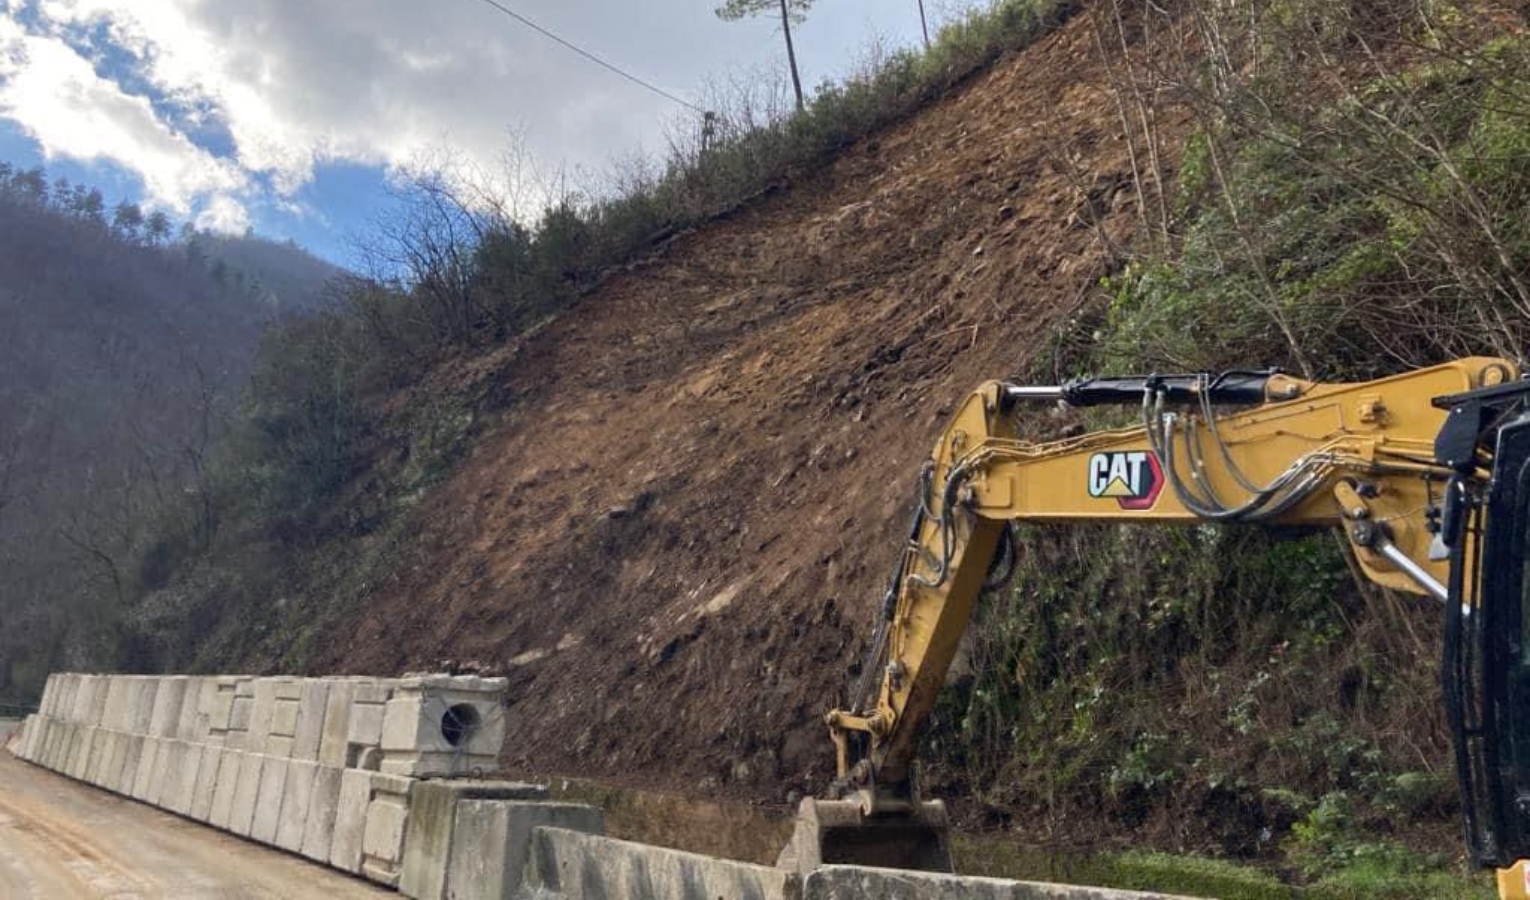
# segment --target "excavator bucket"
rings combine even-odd
[[[822,865],[837,864],[910,869],[948,873],[953,871],[949,845],[949,820],[944,804],[938,801],[917,803],[909,812],[866,816],[858,802],[808,799],[801,802],[792,839],[778,857],[776,867],[806,873]]]

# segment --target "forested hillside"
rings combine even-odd
[[[83,665],[134,668],[133,648],[119,643],[117,630],[124,599],[155,573],[137,557],[166,504],[205,493],[208,460],[230,412],[237,407],[261,333],[287,316],[317,307],[324,283],[338,271],[292,246],[183,231],[177,234],[167,216],[125,202],[109,208],[99,190],[48,179],[43,171],[0,166],[0,397],[0,668],[0,699],[32,694],[48,671]],[[210,508],[200,520],[203,541],[218,524]]]

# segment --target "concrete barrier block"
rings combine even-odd
[[[259,802],[259,793],[263,768],[267,760],[263,755],[252,753],[244,753],[242,758],[228,826],[229,830],[236,834],[247,837],[251,834],[256,808]]]
[[[524,878],[532,834],[535,828],[550,827],[595,834],[603,833],[603,812],[596,807],[564,803],[464,799],[457,802],[454,814],[454,828],[446,861],[445,876],[439,892],[429,893],[431,886],[417,881],[413,832],[406,844],[406,864],[400,888],[406,895],[421,898],[459,900],[501,900],[512,897]]]
[[[159,679],[151,714],[150,735],[159,738],[172,738],[178,724],[187,686],[187,678],[183,676],[167,676]]]
[[[90,695],[93,689],[93,676],[82,674],[72,674],[73,691],[71,695],[69,708],[65,710],[65,720],[72,724],[82,724],[86,716],[86,711],[90,704]]]
[[[80,727],[71,722],[59,722],[57,732],[52,749],[49,755],[48,768],[60,773],[66,772],[70,755],[73,751],[74,744]]]
[[[95,676],[95,689],[92,693],[90,707],[87,714],[88,718],[87,724],[96,727],[101,727],[105,716],[108,692],[112,679],[110,675]]]
[[[337,806],[331,842],[330,864],[336,868],[353,873],[360,873],[363,851],[363,833],[365,828],[366,810],[372,799],[371,780],[375,773],[353,769],[343,769],[337,799]]]
[[[268,756],[290,758],[298,721],[304,684],[307,679],[281,679],[276,681],[274,704],[264,751]]]
[[[131,777],[128,773],[131,767],[136,768],[138,754],[141,750],[141,738],[135,735],[123,732],[119,736],[116,758],[111,762],[104,787],[116,793],[123,793],[124,780]]]
[[[244,755],[241,751],[224,748],[220,759],[213,798],[210,808],[208,823],[222,829],[229,830],[233,812],[234,798],[240,778]]]
[[[179,717],[172,736],[177,740],[200,744],[206,734],[205,727],[201,726],[200,701],[203,685],[206,679],[195,677],[187,677]]]
[[[23,760],[27,760],[27,746],[30,741],[36,739],[30,736],[39,730],[40,726],[32,726],[29,720],[37,715],[35,713],[23,718],[21,725],[6,741],[0,743],[16,757]]]
[[[82,676],[77,673],[67,673],[62,676],[61,694],[56,717],[63,722],[74,723],[73,712],[74,704],[77,698]]]
[[[37,757],[31,761],[45,768],[52,768],[52,758],[54,758],[54,749],[58,744],[58,736],[63,730],[64,724],[56,719],[43,717],[43,735],[37,749]]]
[[[127,698],[131,711],[131,725],[128,732],[142,736],[149,736],[150,728],[159,679],[153,676],[135,676],[130,679],[130,687]]]
[[[31,761],[39,765],[46,765],[49,752],[55,741],[55,734],[63,728],[62,723],[52,718],[39,716],[37,741]]]
[[[404,854],[400,872],[399,889],[409,897],[437,900],[444,895],[448,862],[454,841],[456,809],[461,801],[481,799],[501,801],[543,799],[547,790],[539,785],[515,782],[415,781],[411,784],[408,802],[408,823],[404,843]]]
[[[404,847],[409,815],[408,780],[373,772],[373,800],[368,806],[363,834],[363,855],[361,873],[365,878],[390,887],[397,887],[402,867]]]
[[[16,757],[25,760],[27,756],[27,746],[29,739],[29,730],[36,730],[31,728],[31,718],[36,714],[30,714],[23,717],[19,728],[14,731],[6,740],[0,741],[1,745]]]
[[[115,731],[107,731],[107,750],[103,757],[96,785],[105,789],[111,790],[119,783],[127,744],[130,736],[123,732]]]
[[[57,720],[62,719],[65,707],[62,701],[66,689],[67,673],[54,673],[49,675],[48,680],[45,685],[44,701],[40,706],[39,713],[47,718]]]
[[[98,728],[87,725],[81,725],[81,731],[82,737],[76,753],[71,762],[70,776],[81,781],[87,781],[92,754],[95,750]]]
[[[123,738],[122,764],[118,771],[116,780],[109,788],[118,794],[130,796],[135,783],[141,759],[144,737],[136,734],[126,734]]]
[[[170,738],[161,738],[159,750],[156,756],[155,764],[156,768],[151,778],[150,788],[146,803],[170,810],[177,780],[177,772],[184,765],[185,753],[185,744]]]
[[[392,693],[392,686],[368,682],[356,682],[354,686],[348,721],[346,766],[355,766],[362,752],[367,749],[380,747],[383,728],[386,704]]]
[[[49,718],[60,721],[64,719],[69,706],[67,702],[68,680],[68,673],[57,673],[49,676],[49,687],[54,691],[48,705],[43,711]]]
[[[564,829],[541,827],[533,829],[522,895],[547,900],[554,898],[613,897],[663,897],[678,900],[712,900],[721,896],[738,900],[780,900],[795,896],[800,876],[780,869],[720,859],[602,837]]]
[[[57,756],[57,747],[66,726],[60,721],[48,717],[43,737],[41,749],[35,762],[39,765],[54,770]]]
[[[74,724],[85,724],[88,718],[97,680],[97,676],[83,675],[76,675],[77,687],[67,720]]]
[[[32,761],[44,768],[53,768],[52,759],[54,759],[54,751],[58,746],[58,734],[63,733],[64,723],[52,718],[43,718],[43,745],[38,749],[37,758]]]
[[[204,748],[198,744],[178,740],[174,742],[175,751],[171,752],[174,764],[168,773],[168,781],[163,790],[162,806],[177,814],[190,817],[201,775],[201,769],[204,759]]]
[[[74,779],[83,780],[87,762],[96,729],[76,722],[74,729],[75,733],[72,741],[67,766],[63,773]]]
[[[234,691],[226,737],[226,746],[241,751],[250,750],[250,740],[249,731],[255,699],[255,691],[256,679],[241,679],[235,682]]]
[[[181,765],[184,758],[184,745],[169,738],[153,738],[156,742],[156,751],[148,787],[143,800],[151,805],[168,808],[171,791],[177,768]]]
[[[218,746],[205,745],[200,748],[200,759],[197,776],[188,813],[189,817],[197,821],[205,823],[209,822],[224,750]]]
[[[68,673],[58,673],[49,676],[46,689],[48,696],[48,701],[43,710],[44,714],[53,719],[61,719],[66,708],[62,702],[67,690]]]
[[[57,769],[58,747],[68,726],[60,720],[49,718],[44,720],[45,726],[41,745],[36,762],[40,765],[50,769]]]
[[[38,741],[43,729],[42,723],[43,719],[40,715],[33,714],[27,716],[23,722],[19,754],[21,758],[30,761],[34,761]]]
[[[313,787],[318,768],[317,764],[304,761],[288,760],[283,793],[281,798],[278,823],[273,843],[282,849],[295,853],[301,851],[307,817],[311,813]]]
[[[207,743],[221,746],[226,745],[229,731],[235,697],[235,692],[239,679],[235,677],[221,676],[209,679],[204,684],[202,693],[200,713],[206,717]]]
[[[77,779],[81,778],[85,762],[89,752],[90,742],[94,729],[80,723],[74,723],[69,759],[64,774]]]
[[[385,751],[395,750],[496,755],[503,741],[504,721],[501,713],[504,679],[469,678],[406,679],[388,703],[381,747]]]
[[[302,855],[327,865],[330,859],[343,770],[316,765],[300,851]]]
[[[444,776],[494,768],[504,735],[503,697],[506,686],[505,679],[470,676],[416,676],[403,679],[387,704],[381,743],[383,772],[419,777]]]
[[[163,743],[160,739],[150,736],[144,737],[138,765],[130,795],[135,799],[147,802],[154,776],[158,769],[158,759]]]
[[[268,844],[274,844],[280,822],[281,810],[291,761],[284,758],[266,755],[263,762],[259,787],[250,833],[251,839]]]
[[[318,760],[322,765],[338,769],[346,767],[349,729],[349,714],[355,687],[354,682],[330,681],[327,686],[323,720],[321,730]]]
[[[290,759],[292,750],[293,740],[292,735],[276,733],[274,730],[265,740],[265,753],[270,756]],[[297,704],[279,699],[273,717],[272,728],[296,728]]]
[[[247,729],[248,733],[246,749],[256,753],[266,753],[268,740],[276,704],[277,679],[259,678],[254,681],[254,695]]]
[[[319,758],[329,687],[329,683],[316,679],[307,679],[302,686],[302,694],[298,704],[290,755],[293,760],[315,761]]]
[[[300,710],[300,700],[277,697],[272,717],[270,733],[272,737],[281,737],[292,738],[296,732]]]
[[[40,765],[44,764],[53,734],[61,726],[58,721],[49,717],[38,715],[37,720],[36,735],[29,761]]]
[[[818,868],[804,876],[801,887],[801,900],[1187,900],[1187,898],[1155,893],[972,877],[902,870],[831,865]]]
[[[71,759],[76,751],[83,732],[83,726],[73,722],[69,722],[63,726],[63,736],[57,751],[56,764],[52,768],[61,774],[67,775]]]
[[[129,679],[123,676],[110,676],[108,680],[106,701],[102,722],[103,727],[120,732],[128,732],[130,723],[130,711],[126,699],[130,684]]]
[[[58,674],[50,674],[45,681],[44,690],[39,702],[39,709],[38,714],[45,717],[54,717],[54,703],[56,699],[59,680]]]
[[[104,788],[109,785],[111,768],[115,764],[120,766],[121,740],[122,733],[107,729],[102,729],[98,737],[98,747],[91,764],[88,779],[92,785]]]

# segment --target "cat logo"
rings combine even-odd
[[[1162,489],[1164,482],[1163,472],[1155,455],[1147,451],[1097,453],[1090,457],[1088,487],[1090,496],[1096,498],[1114,498],[1123,510],[1145,510],[1153,507]]]

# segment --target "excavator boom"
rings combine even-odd
[[[1047,388],[985,383],[961,405],[920,472],[915,520],[880,611],[867,665],[847,707],[827,713],[839,775],[829,800],[804,800],[798,831],[782,862],[805,868],[820,860],[890,864],[871,833],[897,834],[900,847],[916,846],[922,867],[946,868],[943,807],[919,799],[913,773],[919,733],[935,702],[991,566],[1014,522],[1112,521],[1175,524],[1224,523],[1343,527],[1363,575],[1378,585],[1446,600],[1460,662],[1455,682],[1447,676],[1447,706],[1458,729],[1458,757],[1468,803],[1474,855],[1485,864],[1503,865],[1530,854],[1530,778],[1504,785],[1504,749],[1512,723],[1496,721],[1482,699],[1515,690],[1499,672],[1521,651],[1521,623],[1486,602],[1499,595],[1519,597],[1519,583],[1483,581],[1482,554],[1524,558],[1525,530],[1512,534],[1511,524],[1530,517],[1518,498],[1521,478],[1530,479],[1530,463],[1509,478],[1501,463],[1518,455],[1493,441],[1523,435],[1525,459],[1530,460],[1530,389],[1509,360],[1475,357],[1362,383],[1322,384],[1267,370],[1080,380]],[[1141,412],[1139,424],[1043,442],[1022,440],[1018,423],[1036,401],[1082,406],[1127,405]],[[1483,635],[1494,626],[1516,632],[1512,648]],[[1504,793],[1520,790],[1525,799],[1503,802]],[[1530,774],[1530,740],[1526,740],[1525,771]]]

